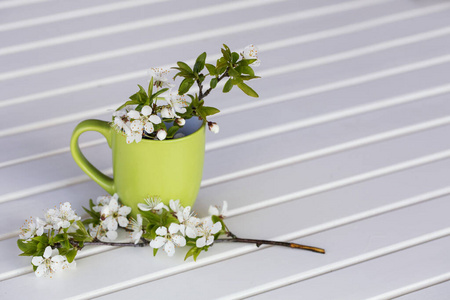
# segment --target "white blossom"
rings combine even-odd
[[[176,125],[183,126],[184,126],[186,122],[184,118],[178,118],[174,121],[178,124]]]
[[[176,114],[178,113],[183,114],[187,111],[185,107],[189,105],[189,103],[185,100],[185,96],[184,95],[180,95],[176,93],[169,92],[169,96],[165,98],[165,99],[168,103],[172,109],[173,113],[176,117],[180,117]]]
[[[182,234],[187,236],[190,238],[195,238],[197,235],[197,230],[196,228],[201,222],[199,218],[195,217],[193,212],[191,212],[191,207],[187,207],[177,213],[177,217],[180,223],[179,226],[179,230]]]
[[[169,202],[169,206],[172,211],[176,214],[183,211],[184,209],[183,205],[182,207],[179,199],[175,200],[171,199]]]
[[[162,118],[166,118],[171,119],[175,117],[175,115],[171,108],[166,106],[164,106],[161,110],[161,116]]]
[[[47,224],[45,225],[45,229],[51,229],[58,230],[61,228],[65,229],[70,227],[73,222],[81,219],[81,217],[77,216],[74,210],[72,210],[71,205],[68,201],[63,204],[61,204],[59,209],[49,209],[45,216],[45,220]]]
[[[113,198],[108,205],[103,206],[101,212],[101,217],[103,225],[110,231],[116,231],[119,225],[126,228],[129,222],[126,216],[131,212],[131,208],[127,206],[119,206],[117,199]]]
[[[51,276],[56,273],[61,271],[61,270],[66,268],[75,266],[75,261],[70,264],[67,262],[66,258],[59,254],[58,249],[52,249],[51,246],[47,246],[44,252],[43,256],[34,256],[32,259],[32,264],[37,267],[35,274],[38,277],[47,276]]]
[[[255,59],[257,60],[250,65],[256,67],[260,65],[260,61],[258,58],[258,48],[252,44],[245,47],[243,52],[242,55],[244,58],[245,59]]]
[[[143,220],[141,215],[139,214],[138,213],[136,219],[132,218],[131,217],[131,221],[129,225],[129,229],[130,229],[133,231],[131,235],[131,237],[135,244],[137,244],[140,240],[143,233],[143,229],[142,226]]]
[[[210,215],[215,215],[221,217],[225,217],[227,213],[228,204],[227,201],[224,201],[222,206],[221,210],[216,206],[210,206],[208,211]]]
[[[201,226],[197,228],[197,236],[201,236],[200,237],[196,242],[196,246],[199,248],[203,248],[202,247],[211,245],[214,241],[214,234],[218,233],[222,228],[222,224],[219,222],[217,222],[213,224],[212,220],[209,218],[205,220],[204,220]]]
[[[19,236],[20,239],[29,240],[34,237],[36,236],[40,236],[43,234],[44,228],[43,224],[41,223],[39,217],[35,223],[31,217],[30,220],[30,221],[25,220],[27,221],[21,229]]]
[[[168,256],[173,256],[175,252],[175,246],[182,247],[186,246],[186,241],[184,237],[180,235],[176,234],[179,229],[176,223],[172,223],[167,231],[167,228],[163,226],[159,227],[156,231],[157,237],[150,242],[150,246],[153,248],[160,248],[164,246],[164,250]]]
[[[169,71],[168,69],[160,68],[151,68],[148,72],[149,76],[154,78],[153,79],[153,85],[159,88],[166,87],[170,88],[173,87],[173,84],[169,83],[167,78],[166,75],[167,75]]]
[[[161,198],[157,197],[150,197],[145,199],[146,204],[142,203],[138,203],[137,205],[140,210],[145,211],[153,211],[159,214],[161,214],[163,209],[164,209],[168,210],[167,206],[165,206],[162,202]]]

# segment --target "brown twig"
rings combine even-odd
[[[234,238],[218,239],[213,242],[222,243],[228,242],[243,243],[247,243],[256,244],[257,248],[264,244],[271,245],[281,246],[290,248],[299,249],[310,251],[317,253],[325,254],[325,250],[324,249],[300,244],[287,242],[273,241],[269,240],[251,239],[242,238],[232,237]]]
[[[212,90],[212,88],[211,87],[205,91],[205,93],[202,92],[202,86],[197,79],[197,83],[199,86],[199,101],[203,99],[204,98],[209,95],[209,94]],[[229,76],[228,73],[228,69],[230,68],[227,68],[225,72],[219,77],[217,82],[219,83],[222,79]]]

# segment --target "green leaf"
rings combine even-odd
[[[233,85],[232,79],[230,78],[225,84],[223,88],[223,92],[226,93],[227,93],[232,89]]]
[[[147,93],[144,88],[140,85],[138,84],[139,89],[140,89],[139,93],[140,97],[140,103],[146,105],[144,104],[148,104],[149,97],[148,97]]]
[[[218,74],[216,72],[216,67],[214,65],[210,64],[205,64],[206,67],[210,75],[214,76]]]
[[[168,129],[167,134],[167,138],[173,138],[173,137],[180,128],[178,125],[174,125]]]
[[[252,97],[259,97],[259,96],[252,88],[245,84],[245,83],[242,82],[237,84],[240,89],[246,94]]]
[[[199,55],[195,62],[193,72],[198,74],[204,67],[205,65],[206,56],[207,56],[206,52],[203,52],[203,53]]]
[[[189,78],[185,78],[181,83],[178,91],[179,95],[182,95],[189,91],[190,87],[191,88],[195,81],[193,79]]]
[[[254,76],[254,72],[252,68],[248,66],[238,66],[237,68],[236,66],[236,71],[238,71],[238,72],[243,74],[247,74],[251,76]]]
[[[238,62],[238,65],[244,66],[248,66],[258,60],[256,59],[242,59],[242,60]]]
[[[153,77],[151,77],[151,79],[149,83],[148,90],[148,96],[151,96],[153,91],[153,86],[154,80],[153,82]]]
[[[157,256],[156,255],[159,249],[158,248],[154,248],[153,251],[153,256]]]
[[[178,64],[176,65],[178,65],[180,69],[184,70],[189,73],[193,73],[192,69],[185,63],[181,61],[180,61],[176,63]]]
[[[237,61],[238,61],[240,56],[239,55],[238,53],[234,52],[232,54],[232,61],[234,65]]]
[[[118,111],[122,109],[123,108],[128,105],[132,105],[139,104],[139,101],[135,100],[131,100],[132,101],[128,101],[126,102],[116,109],[116,111]],[[137,94],[137,93],[131,96],[130,97],[130,99]],[[138,97],[140,96],[135,96],[137,97]]]
[[[220,111],[220,110],[214,107],[202,106],[201,109],[205,114],[207,116],[213,115],[219,113]]]
[[[191,248],[190,248],[188,252],[187,252],[185,257],[184,260],[186,261],[189,257],[193,256],[196,251],[196,249],[199,249],[195,246]]]
[[[212,78],[210,83],[210,87],[213,89],[217,86],[218,80],[217,78]]]
[[[203,248],[197,248],[194,253],[193,256],[194,261],[196,261],[197,258],[203,249]],[[203,247],[206,249],[205,250],[206,252],[208,248],[206,248],[205,247],[209,247],[207,246]]]
[[[233,68],[229,68],[228,73],[230,76],[235,77],[239,77],[240,75],[240,73]]]
[[[155,93],[156,94],[151,95],[151,98],[150,98],[153,103],[154,99],[155,101],[157,97],[163,93],[169,90],[168,88],[163,88],[165,89],[162,89]]]
[[[67,260],[69,263],[73,262],[73,261],[77,254],[77,249],[73,248],[67,252],[66,256]]]
[[[98,220],[100,219],[100,213],[98,212],[92,211],[94,210],[89,210],[84,207],[82,207],[93,219]]]

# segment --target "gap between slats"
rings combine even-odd
[[[96,15],[131,8],[152,4],[160,2],[165,2],[169,0],[134,0],[132,1],[122,1],[114,3],[93,7],[65,12],[31,19],[8,23],[4,24],[0,24],[0,32],[3,32],[17,29],[24,28],[46,24],[74,19],[83,17]]]
[[[424,99],[425,98],[444,94],[450,92],[450,84],[396,97],[390,98],[365,105],[356,106],[351,108],[337,111],[319,116],[275,126],[261,130],[246,133],[206,144],[206,151],[210,151],[263,138],[282,133],[325,123],[383,109]],[[0,203],[11,201],[60,188],[65,187],[84,182],[90,179],[84,175],[79,176],[41,185],[15,192],[0,195]],[[112,173],[112,169],[102,170],[109,175]],[[227,175],[221,179],[227,179]],[[211,179],[211,185],[215,179]],[[273,163],[272,167],[278,164]],[[443,122],[440,119],[438,123]],[[216,180],[215,184],[220,182]],[[259,167],[264,168],[264,165]],[[201,184],[204,186],[205,182]]]
[[[241,299],[259,294],[276,289],[308,279],[351,266],[383,256],[435,240],[445,237],[450,235],[450,227],[436,231],[392,245],[350,258],[346,259],[320,267],[311,270],[287,277],[265,284],[251,288],[247,290],[236,293],[220,298],[220,300]],[[81,299],[85,296],[92,294],[93,293],[86,293],[79,296],[70,298],[71,299]]]
[[[397,210],[445,196],[450,194],[450,186],[425,193],[376,208],[324,223],[301,230],[291,234],[275,238],[273,240],[288,241],[293,240],[325,231],[383,214]],[[215,257],[203,259],[195,263],[186,263],[170,270],[163,271],[152,274],[150,278],[146,276],[142,281],[136,282],[136,280],[131,280],[136,283],[132,285],[126,284],[129,287],[158,279],[174,274],[194,269],[199,267],[259,250],[260,249],[250,246],[245,246],[240,248],[217,255]],[[111,247],[102,246],[98,247],[93,247],[80,252],[78,259],[98,254],[118,248],[119,247]],[[27,274],[32,272],[31,267],[25,267],[10,271],[0,274],[0,281]],[[237,215],[229,211],[229,218]]]
[[[288,0],[251,0],[249,1],[245,1],[221,4],[188,11],[185,11],[167,15],[117,25],[105,27],[99,29],[89,30],[57,37],[20,44],[8,47],[0,48],[0,56],[4,55],[13,54],[58,45],[115,34],[166,24],[174,23],[197,18],[235,11],[235,10],[246,9],[286,1]]]
[[[447,27],[427,32],[371,45],[335,54],[314,59],[291,64],[266,70],[261,72],[261,76],[265,78],[282,74],[306,69],[358,57],[377,52],[414,43],[420,42],[450,34],[450,27]],[[0,131],[0,137],[22,133],[58,125],[85,118],[96,116],[121,105],[121,103],[116,103],[107,106],[50,119],[44,121],[40,121],[6,129]],[[233,108],[226,109],[221,115],[227,114],[231,111],[243,111],[248,104],[244,104]],[[268,99],[264,101],[259,101],[250,104],[252,109],[256,104],[259,108],[265,103],[273,103],[272,99]],[[276,49],[275,43],[271,43],[272,48],[268,47],[271,50]],[[450,61],[450,55],[444,56],[444,60]],[[293,99],[285,96],[288,94],[283,95],[287,101]],[[358,76],[359,80],[363,80],[365,76]],[[298,91],[291,94],[297,95]],[[163,68],[169,68],[167,65]],[[308,90],[307,88],[303,93]],[[432,61],[435,62],[434,58]]]
[[[240,112],[268,105],[279,103],[297,98],[309,96],[338,89],[352,86],[376,80],[409,72],[441,64],[450,61],[450,55],[439,57],[397,67],[363,75],[343,80],[290,93],[247,104],[240,105],[224,109],[215,117],[220,117],[231,113]],[[9,166],[20,163],[64,153],[70,151],[69,147],[65,147],[47,152],[8,161],[0,163],[0,168]],[[98,115],[105,112],[110,106],[92,110],[86,111],[82,113],[84,118]],[[106,141],[103,139],[98,139],[87,143],[81,144],[81,148],[102,144]],[[66,120],[73,121],[74,116],[73,114],[64,117]],[[60,124],[52,121],[54,125]],[[0,137],[4,134],[1,130]],[[78,114],[74,117],[79,118]]]
[[[390,299],[398,297],[405,295],[436,285],[450,280],[450,272],[443,274],[418,282],[414,283],[392,291],[367,299],[368,300],[379,300]]]
[[[259,20],[200,32],[166,39],[149,43],[112,50],[65,60],[47,64],[30,67],[8,72],[0,73],[0,81],[8,80],[21,77],[62,69],[119,57],[157,49],[191,42],[224,35],[233,34],[284,24],[299,20],[322,16],[372,5],[374,3],[389,1],[391,0],[372,0],[374,1],[364,2],[358,1],[346,3],[320,9],[313,13],[303,12],[298,12]],[[442,3],[428,7],[409,11],[377,19],[365,22],[371,24],[368,26],[360,23],[356,28],[354,24],[332,30],[341,34],[345,34],[337,30],[344,28],[344,33],[360,31],[370,27],[379,26],[380,19],[382,19],[384,24],[390,23],[406,19],[425,15],[450,9],[450,3]],[[320,38],[328,38],[329,33],[320,32],[316,35],[325,35]]]
[[[441,10],[440,5],[437,9],[434,5],[433,10],[427,9],[420,9],[375,19],[360,23],[353,24],[333,29],[310,34],[298,37],[282,40],[275,43],[268,43],[261,46],[261,50],[264,51],[266,47],[271,50],[281,47],[290,46],[342,35],[356,32],[399,21],[429,14]],[[90,81],[89,82],[73,85],[24,96],[0,101],[0,107],[2,107],[24,103],[75,92],[112,84],[142,77],[146,75],[146,70],[137,71]],[[209,58],[218,58],[217,55]],[[163,66],[167,68],[173,65]]]

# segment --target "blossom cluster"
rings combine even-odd
[[[67,248],[56,248],[54,241],[61,241],[64,235],[76,232],[81,224],[76,222],[81,219],[72,208],[70,202],[64,202],[59,208],[55,207],[47,211],[44,219],[37,218],[35,223],[32,218],[21,228],[18,245],[23,250],[25,255],[34,255],[31,262],[35,271],[36,276],[52,277],[55,274],[65,269],[72,269],[76,267],[76,263],[72,258],[73,253],[68,256],[60,254],[66,254],[69,252]],[[38,249],[45,249],[43,251]]]
[[[171,82],[168,77],[170,70],[162,68],[151,68],[148,73],[150,79],[147,91],[139,85],[139,91],[130,97],[130,100],[126,102],[113,113],[113,125],[117,131],[124,133],[128,144],[135,142],[139,143],[143,138],[148,139],[161,140],[179,138],[185,136],[177,130],[185,125],[187,119],[197,117],[204,122],[213,133],[219,133],[218,123],[207,120],[208,116],[218,113],[218,109],[211,107],[204,106],[204,98],[216,87],[218,82],[226,77],[230,77],[223,89],[225,93],[230,91],[235,84],[249,96],[258,97],[257,93],[244,82],[259,77],[255,76],[251,67],[259,66],[258,48],[253,45],[246,46],[240,54],[231,51],[225,44],[222,50],[223,57],[217,60],[217,65],[205,64],[206,53],[202,53],[197,59],[193,68],[182,62],[177,63],[178,67],[173,68],[179,71]],[[178,89],[174,90],[176,76],[185,77]],[[204,90],[203,82],[208,75],[212,77],[208,90]],[[198,94],[187,94],[194,83],[198,85]],[[206,66],[208,74],[201,72]],[[188,95],[191,101],[186,101]]]
[[[173,256],[175,252],[175,247],[182,247],[186,246],[186,239],[195,241],[195,247],[200,248],[213,244],[214,240],[214,235],[218,233],[222,228],[222,222],[217,222],[213,223],[211,216],[201,219],[196,217],[190,206],[184,207],[181,205],[179,200],[169,200],[169,208],[162,203],[160,198],[156,197],[146,198],[146,204],[138,204],[139,209],[144,212],[149,212],[161,215],[165,211],[177,218],[178,222],[173,222],[168,226],[158,226],[155,231],[156,235],[150,242],[150,247],[156,249],[163,248],[167,255]],[[133,227],[133,236],[137,239],[133,240],[136,244],[142,233],[142,217],[139,213],[136,217],[141,220],[138,226]],[[214,208],[210,207],[210,211],[215,212]]]
[[[169,205],[165,205],[159,197],[150,197],[137,205],[141,213],[137,214],[135,220],[130,214],[132,208],[120,204],[118,194],[97,197],[95,204],[91,199],[89,209],[84,208],[90,217],[82,222],[71,206],[69,201],[47,211],[44,219],[36,218],[36,222],[32,219],[21,228],[18,243],[19,248],[23,251],[22,255],[32,256],[31,263],[37,277],[50,277],[64,270],[72,269],[76,267],[75,257],[78,251],[91,242],[108,244],[117,239],[120,228],[129,232],[131,240],[135,244],[148,245],[153,249],[155,254],[158,249],[163,249],[169,256],[173,256],[177,247],[191,246],[185,258],[191,256],[195,259],[201,251],[205,251],[214,241],[217,236],[224,233],[222,219],[226,212],[226,201],[224,205],[224,209],[220,211],[215,207],[210,207],[209,212],[215,215],[199,219],[189,206],[185,208],[180,204],[180,200],[170,200]]]
[[[129,225],[129,221],[127,217],[131,212],[131,208],[127,206],[119,205],[119,198],[117,194],[112,195],[114,196],[101,196],[97,198],[97,205],[93,206],[93,210],[98,213],[100,217],[98,222],[89,224],[89,234],[95,239],[106,242],[116,240],[118,235],[117,230],[119,226],[125,228]]]

